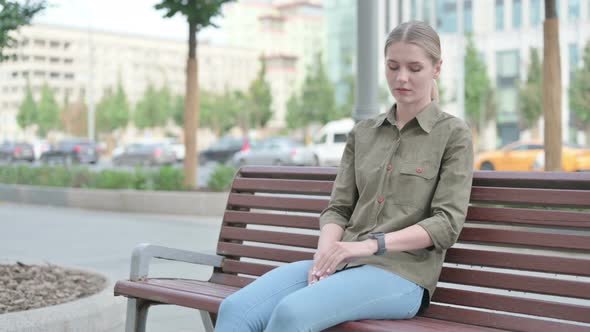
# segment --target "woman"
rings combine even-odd
[[[441,111],[435,100],[437,95],[435,79],[439,76],[442,63],[439,37],[431,27],[421,22],[408,22],[396,27],[388,36],[385,47],[385,73],[390,90],[397,102],[388,113],[358,123],[349,135],[328,208],[320,216],[320,238],[314,260],[297,262],[274,269],[223,301],[220,309],[216,331],[320,331],[345,321],[365,319],[409,319],[428,303],[436,285],[446,250],[457,240],[465,219],[472,181],[473,154],[470,130],[463,121]]]

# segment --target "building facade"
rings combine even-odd
[[[486,125],[481,140],[483,149],[492,149],[520,139],[532,138],[530,131],[519,129],[518,96],[518,83],[526,79],[531,48],[537,48],[541,57],[543,53],[543,36],[544,0],[398,0],[379,0],[382,14],[379,23],[384,31],[381,41],[383,46],[388,31],[400,23],[411,20],[423,20],[432,25],[440,34],[442,47],[443,67],[440,79],[445,91],[445,111],[454,114],[461,114],[456,97],[463,47],[465,40],[459,32],[459,19],[463,17],[463,29],[465,33],[471,33],[482,58],[487,65],[488,75],[496,92],[498,106],[495,119]],[[573,71],[581,66],[583,49],[590,40],[590,0],[557,0],[560,26],[560,46],[562,77],[562,108],[563,140],[571,142],[584,142],[584,134],[574,129],[573,118],[569,109],[568,91]],[[342,16],[327,14],[326,26],[331,26],[331,30],[340,29],[342,37],[350,24],[338,23],[343,21]],[[356,8],[356,1],[328,0],[327,8],[336,3]],[[335,46],[327,45],[328,63],[342,61],[333,56]],[[337,81],[350,68],[343,68],[337,73],[330,76]],[[346,13],[348,21],[357,19],[353,16]],[[326,29],[328,36],[338,35]],[[380,77],[381,85],[385,85],[384,78]],[[356,48],[351,55],[356,58]],[[462,15],[459,5],[462,4]]]
[[[57,102],[61,104],[67,98],[71,101],[82,96],[88,104],[96,104],[106,92],[114,89],[120,79],[132,107],[140,99],[149,83],[159,87],[166,84],[174,95],[185,95],[185,71],[187,51],[187,42],[180,41],[47,25],[33,25],[24,27],[15,35],[19,45],[4,52],[12,57],[7,61],[0,63],[0,141],[8,139],[12,140],[25,139],[26,133],[17,125],[16,118],[20,104],[24,98],[27,84],[31,87],[36,101],[40,98],[41,87],[45,82],[53,89]],[[222,93],[227,89],[236,90],[246,90],[251,82],[255,78],[259,67],[258,54],[250,49],[231,47],[223,47],[200,43],[198,47],[198,70],[200,88],[208,91]]]

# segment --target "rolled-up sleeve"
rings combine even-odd
[[[473,148],[470,130],[465,124],[455,129],[448,142],[442,159],[439,176],[439,180],[431,204],[431,216],[417,223],[426,230],[432,240],[436,250],[446,250],[456,242],[463,227],[468,207],[472,183],[473,171]]]
[[[355,173],[355,140],[356,126],[348,135],[346,145],[341,160],[333,187],[330,201],[328,207],[320,214],[320,228],[327,224],[336,224],[345,229],[350,220],[358,199],[358,191],[356,186]]]

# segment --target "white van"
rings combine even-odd
[[[346,118],[329,122],[320,129],[318,133],[314,135],[313,142],[310,147],[314,154],[318,164],[321,166],[338,166],[345,148],[347,136],[354,126],[355,122],[352,118]]]

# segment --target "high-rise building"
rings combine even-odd
[[[55,91],[56,100],[61,104],[68,95],[70,102],[82,96],[89,102],[96,104],[106,91],[113,90],[120,79],[131,105],[135,104],[143,95],[146,88],[150,83],[158,87],[167,84],[173,94],[185,95],[185,71],[187,51],[187,42],[157,38],[47,25],[34,25],[21,28],[15,36],[18,44],[15,48],[3,50],[11,57],[8,61],[0,63],[0,141],[7,139],[24,139],[25,133],[17,124],[16,117],[19,106],[24,97],[28,83],[38,101],[40,95],[41,87],[45,82]],[[258,71],[259,65],[257,52],[247,48],[214,46],[201,42],[198,47],[199,77],[200,88],[208,91],[222,93],[227,89],[246,90]]]
[[[482,140],[484,149],[491,149],[519,139],[531,138],[530,132],[520,130],[518,123],[518,85],[526,76],[531,48],[537,48],[542,57],[543,40],[544,0],[484,0],[480,1],[468,0],[378,0],[380,5],[382,16],[378,23],[382,28],[381,45],[383,45],[387,32],[400,23],[411,20],[421,20],[429,23],[437,30],[441,38],[443,63],[443,67],[440,79],[445,91],[445,111],[454,114],[460,114],[456,96],[460,59],[465,41],[458,31],[459,27],[460,13],[458,5],[462,3],[464,32],[472,34],[474,42],[487,66],[489,76],[496,91],[498,108],[496,118],[486,126]],[[579,0],[558,0],[558,13],[560,21],[560,46],[562,77],[562,105],[563,141],[581,142],[583,134],[574,129],[570,112],[568,91],[572,74],[581,64],[581,53],[590,39],[590,2]],[[345,33],[335,33],[332,31],[343,31],[353,25],[357,18],[346,11],[340,10],[326,14],[327,37],[345,39]],[[350,69],[345,67],[330,67],[330,63],[341,63],[340,58],[344,56],[338,49],[340,44],[348,44],[349,40],[327,42],[328,68],[337,68],[338,73],[330,72],[337,85]],[[326,0],[326,9],[342,4],[349,8],[356,7],[356,1],[334,0]],[[356,44],[354,49],[347,51],[352,58],[356,59]],[[384,78],[380,76],[381,84],[384,85]]]
[[[246,48],[255,52],[267,63],[267,79],[270,85],[273,98],[273,117],[269,123],[269,127],[280,128],[285,128],[286,105],[289,98],[300,89],[305,78],[308,67],[312,65],[316,54],[324,50],[324,13],[321,1],[267,0],[242,0],[228,4],[224,9],[224,25],[228,38],[228,46],[233,47]]]

